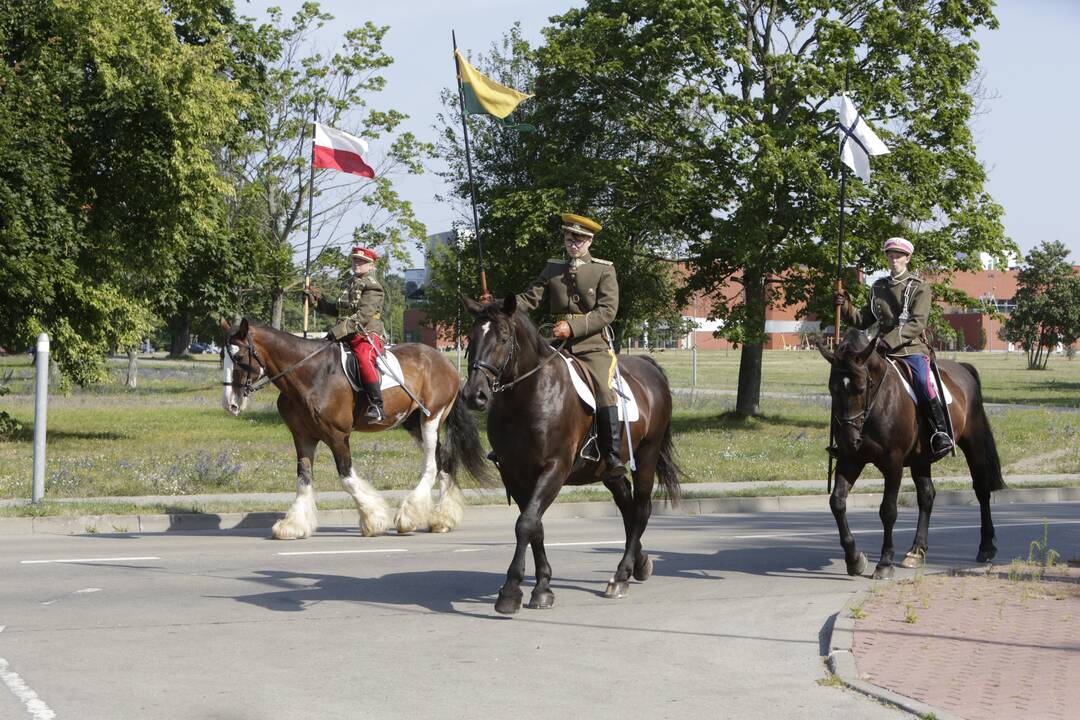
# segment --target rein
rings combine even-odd
[[[241,395],[245,398],[262,389],[290,372],[316,355],[333,346],[332,342],[327,343],[286,368],[272,377],[262,377],[253,384],[250,380],[250,375],[257,371],[261,377],[267,366],[255,348],[249,335],[247,339],[247,347],[250,358],[254,359],[260,366],[256,369],[249,363],[241,362],[231,350],[231,345],[226,345],[226,351],[234,364],[238,367],[244,369],[248,376],[247,381],[240,383],[235,381],[229,382],[222,382],[223,386],[239,387]]]
[[[885,378],[884,374],[875,387],[869,380],[870,375],[867,369],[867,390],[870,398],[861,412],[847,417],[841,418],[834,412],[832,415],[834,420],[842,426],[850,425],[861,434],[863,426],[868,418],[878,397],[878,392],[884,383]]]
[[[501,364],[498,368],[483,360],[477,360],[470,365],[470,371],[480,369],[485,371],[492,392],[496,393],[508,390],[538,371],[552,359],[558,355],[566,343],[566,339],[562,340],[557,348],[550,348],[551,352],[532,369],[524,374],[507,382],[501,382],[502,376],[510,362],[518,345],[515,334],[511,334],[509,351]]]

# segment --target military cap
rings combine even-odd
[[[883,246],[883,252],[895,251],[904,253],[908,255],[913,254],[913,244],[905,238],[899,237],[893,237],[886,240]]]
[[[592,237],[603,228],[600,224],[590,219],[580,215],[567,213],[560,216],[563,222],[562,229],[584,236]]]
[[[351,252],[352,259],[363,258],[371,262],[375,262],[377,259],[377,255],[375,251],[369,248],[359,247],[354,247]]]

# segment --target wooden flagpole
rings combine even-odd
[[[471,160],[471,153],[464,101],[464,92],[460,77],[460,70],[457,58],[456,34],[452,29],[452,41],[454,53],[455,76],[458,90],[462,125],[470,191],[475,234],[477,245],[481,291],[480,302],[488,302],[492,298],[487,286],[482,247],[481,233],[478,221],[478,216],[475,185]]]
[[[309,171],[308,206],[308,221],[306,251],[304,290],[310,289],[311,240],[312,236],[313,206],[313,184],[315,153],[315,137],[317,118],[317,107],[313,107],[313,120],[311,150],[311,159]],[[304,312],[303,335],[307,339],[309,324],[309,298],[305,291],[304,298]]]

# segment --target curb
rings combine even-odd
[[[284,506],[281,512],[242,512],[162,515],[158,514],[27,517],[0,517],[0,535],[53,534],[112,534],[247,530],[268,528],[284,515]],[[828,512],[828,497],[823,493],[814,495],[739,497],[686,498],[676,508],[665,502],[654,505],[653,515],[672,516],[766,512],[796,512],[817,511]],[[994,504],[1080,502],[1080,488],[1024,488],[998,491],[992,496]],[[615,504],[598,497],[598,501],[553,503],[545,514],[546,519],[620,517]],[[505,505],[484,504],[467,506],[466,515],[473,519],[514,521],[518,514],[515,508]],[[332,509],[319,511],[320,527],[357,527],[358,519],[355,510]],[[977,505],[974,491],[938,491],[935,507]],[[880,505],[882,493],[855,493],[848,496],[848,509],[873,509]],[[898,499],[900,507],[914,507],[917,503],[915,492],[901,492]]]
[[[893,706],[921,718],[933,717],[937,720],[964,720],[958,716],[938,709],[919,701],[873,684],[861,678],[858,672],[853,651],[855,621],[851,616],[851,608],[861,604],[866,598],[869,591],[861,590],[853,594],[838,613],[834,615],[827,659],[829,669],[845,687],[883,703]]]

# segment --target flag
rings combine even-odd
[[[520,103],[533,96],[495,82],[482,74],[467,61],[458,49],[454,50],[458,68],[458,75],[464,98],[464,107],[466,114],[488,114],[505,127],[521,130],[535,130],[533,126],[514,122],[509,117]]]
[[[841,102],[839,110],[840,150],[842,162],[864,181],[868,181],[870,176],[869,157],[889,153],[888,149],[861,117],[851,101],[846,94],[841,96]]]
[[[375,178],[375,171],[362,159],[369,151],[367,141],[331,127],[315,123],[315,135],[313,159],[313,167],[334,169],[344,172],[371,178]]]

